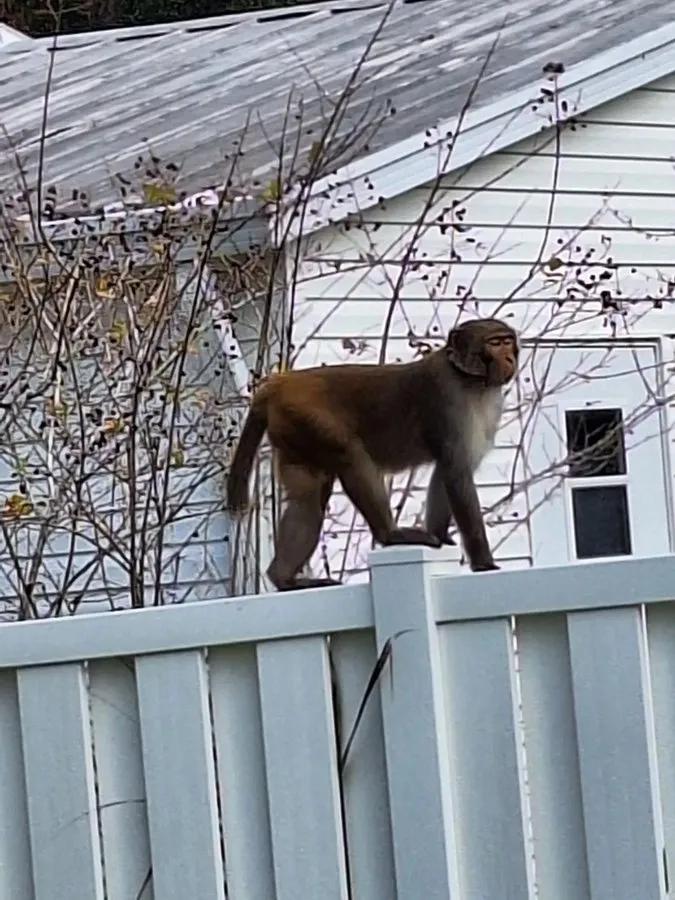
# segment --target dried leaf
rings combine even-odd
[[[203,409],[207,406],[212,396],[209,390],[205,388],[201,388],[194,391],[193,401],[198,408]]]
[[[147,183],[143,185],[143,192],[148,203],[155,205],[164,205],[176,202],[176,191],[174,187],[170,185],[164,184]]]
[[[33,505],[30,499],[21,493],[14,493],[6,499],[3,512],[6,517],[15,519],[28,516],[33,512]]]
[[[96,280],[95,291],[96,296],[105,299],[114,299],[114,292],[112,288],[112,284],[110,279],[107,275],[103,275]]]
[[[67,404],[61,401],[55,402],[52,398],[48,398],[45,403],[45,408],[47,415],[51,416],[58,419],[64,419],[67,414],[68,410]]]
[[[261,199],[266,202],[276,202],[280,200],[282,195],[280,182],[278,178],[276,178],[261,192]]]
[[[110,435],[120,434],[124,429],[124,423],[122,419],[109,417],[105,419],[103,423],[102,429],[105,434]]]
[[[128,330],[126,324],[120,321],[116,321],[112,326],[108,334],[110,339],[121,343],[128,334]]]

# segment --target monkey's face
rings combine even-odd
[[[515,376],[517,368],[518,350],[517,341],[512,331],[506,331],[494,334],[486,338],[483,350],[483,356],[486,362],[487,373],[487,380],[490,385],[497,386],[506,385]]]
[[[474,377],[489,386],[501,386],[507,384],[516,375],[518,355],[518,343],[516,334],[509,326],[497,319],[465,321],[450,332],[447,347],[448,358],[459,371],[468,376]]]

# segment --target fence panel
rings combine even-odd
[[[675,877],[675,604],[671,603],[647,608],[646,615],[651,680],[659,779],[665,843],[664,862],[670,877],[671,890]]]
[[[349,879],[354,900],[485,900],[664,900],[667,892],[664,861],[675,842],[675,559],[631,560],[552,569],[448,577],[444,552],[404,547],[373,554],[370,584],[0,627],[0,894],[13,900],[209,898],[239,900],[290,900],[302,896],[347,900]],[[376,664],[380,671],[343,769],[338,764]]]
[[[658,898],[665,894],[662,859],[664,845],[656,776],[656,758],[648,693],[648,675],[644,635],[639,608],[624,608],[572,613],[568,617],[568,628],[588,862],[593,900],[634,900],[638,898]]]
[[[35,894],[36,900],[61,900],[65,897],[79,897],[103,900],[104,896],[94,779],[91,733],[83,665],[74,663],[54,666],[42,666],[19,670],[17,674]]]
[[[536,877],[540,897],[549,900],[591,900],[587,863],[575,719],[566,617],[562,615],[541,615],[519,618],[517,625],[517,634],[524,734]]]
[[[254,644],[212,649],[208,656],[221,809],[225,846],[228,900],[269,900],[275,896],[269,816],[256,652]]]
[[[141,900],[153,900],[152,884],[148,877],[151,865],[138,704],[133,660],[108,659],[89,663],[89,689],[98,792],[100,827],[103,849],[107,900],[128,900],[137,896],[143,884],[147,882]]]
[[[221,855],[214,761],[209,713],[207,680],[203,651],[196,650],[137,657],[136,674],[138,692],[154,888],[156,897],[207,898],[217,900],[224,898],[224,874]]]
[[[353,897],[371,900],[390,900],[396,896],[396,891],[380,696],[377,688],[370,694],[355,732],[356,718],[377,661],[375,638],[372,632],[360,631],[332,636],[330,649],[337,692],[341,755],[345,751],[350,735],[354,736],[342,776],[350,880]]]
[[[513,645],[509,619],[496,619],[480,622],[464,622],[440,626],[447,720],[448,746],[460,876],[460,896],[469,900],[498,897],[504,900],[519,900],[530,896],[531,866],[529,859],[524,802],[524,777],[518,724]]]
[[[257,654],[276,893],[276,900],[296,900],[299,894],[329,900],[347,900],[347,885],[338,779],[336,767],[336,739],[333,719],[329,662],[325,637],[311,637],[258,643]]]
[[[18,702],[16,676],[13,670],[0,671],[0,897],[6,897],[12,900],[32,900],[34,895],[28,825],[24,765]]]

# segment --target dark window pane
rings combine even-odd
[[[630,555],[632,551],[628,513],[627,493],[625,485],[585,488],[576,488],[572,490],[574,525],[577,558],[582,559],[603,556]]]
[[[589,477],[625,474],[626,468],[621,409],[595,409],[593,410],[573,410],[566,412],[567,447],[570,458],[569,474],[573,477]]]

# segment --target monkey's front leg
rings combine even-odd
[[[444,484],[451,512],[456,522],[462,538],[463,545],[473,571],[484,571],[500,569],[495,563],[490,549],[478,496],[473,477],[472,470],[461,448],[447,449],[438,464]]]
[[[443,475],[443,471],[440,465],[435,465],[431,478],[427,493],[425,520],[425,529],[443,544],[455,546],[456,542],[449,532],[452,519],[452,513]]]

